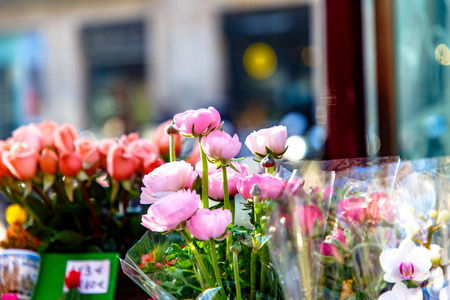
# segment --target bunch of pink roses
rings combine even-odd
[[[0,176],[2,192],[12,201],[24,207],[32,218],[31,230],[44,241],[43,247],[48,251],[123,251],[143,233],[130,225],[139,221],[141,215],[128,204],[131,200],[138,197],[142,183],[142,177],[164,163],[168,156],[167,149],[160,150],[159,143],[168,143],[169,139],[164,133],[166,124],[159,126],[152,141],[142,138],[135,132],[117,139],[107,138],[96,140],[86,137],[70,124],[59,124],[48,120],[41,123],[21,126],[13,132],[11,137],[0,142]],[[178,138],[174,142],[174,151],[180,152],[182,139]]]
[[[165,268],[165,274],[177,267],[185,278],[179,282],[163,275],[158,279],[163,287],[176,296],[186,298],[197,296],[202,289],[216,288],[216,297],[223,299],[233,297],[240,299],[247,297],[254,300],[257,294],[279,294],[278,285],[269,283],[274,271],[270,266],[270,259],[264,232],[269,204],[281,196],[286,183],[274,174],[275,160],[281,158],[286,149],[287,132],[285,126],[277,126],[254,132],[247,138],[245,143],[258,158],[263,159],[261,163],[267,172],[263,174],[248,174],[248,167],[237,158],[242,146],[237,134],[231,135],[221,129],[221,116],[215,108],[211,107],[205,109],[191,110],[175,115],[172,125],[166,130],[173,140],[179,133],[185,137],[198,139],[200,162],[195,168],[183,160],[177,160],[175,153],[171,151],[171,161],[162,165],[144,176],[141,197],[141,204],[150,204],[148,211],[142,218],[142,225],[154,232],[169,234],[180,233],[189,247],[183,248],[174,243],[167,251],[176,264]],[[236,204],[238,194],[244,198],[253,229],[235,224]],[[196,274],[194,278],[188,275],[192,270]],[[133,248],[140,249],[142,245],[137,245]],[[191,269],[185,266],[196,266]],[[137,250],[131,249],[130,254]]]

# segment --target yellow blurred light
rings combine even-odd
[[[256,43],[251,45],[245,50],[243,58],[243,64],[244,68],[249,76],[255,79],[259,80],[263,80],[268,78],[272,76],[276,70],[277,66],[277,57],[275,52],[271,46],[265,43]]]
[[[322,53],[321,49],[317,47],[313,46],[309,46],[305,48],[304,48],[301,55],[302,56],[302,60],[307,66],[312,67],[317,67],[321,65],[323,60]]]
[[[437,46],[435,50],[435,56],[437,61],[442,65],[446,66],[450,65],[450,51],[448,47],[444,44],[441,44]]]
[[[27,221],[28,217],[26,210],[19,205],[17,204],[12,204],[7,207],[5,214],[6,218],[6,220],[10,225],[18,223],[19,224],[23,224]]]

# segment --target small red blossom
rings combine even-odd
[[[68,276],[65,277],[65,283],[68,289],[74,289],[79,287],[80,285],[80,281],[81,273],[80,271],[72,270],[71,270],[68,275]]]

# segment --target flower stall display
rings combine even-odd
[[[282,298],[281,291],[275,271],[270,261],[266,232],[267,220],[273,201],[279,198],[285,188],[285,180],[273,174],[276,168],[275,159],[281,159],[286,149],[287,131],[285,126],[277,126],[254,132],[244,141],[264,170],[265,174],[249,174],[247,165],[237,158],[242,146],[237,134],[231,135],[221,129],[221,116],[215,108],[210,107],[206,109],[191,110],[175,115],[172,124],[167,130],[172,139],[178,135],[197,139],[201,161],[195,168],[184,161],[177,159],[172,147],[171,160],[144,176],[140,203],[150,205],[146,214],[142,216],[142,225],[150,230],[130,249],[122,263],[123,270],[154,299],[188,299],[208,297],[219,299],[233,299]],[[243,208],[247,213],[247,226],[238,223],[237,214]],[[238,203],[238,193],[244,204]]]
[[[2,300],[13,299],[31,299],[38,279],[41,257],[36,251],[40,244],[40,241],[24,228],[24,224],[28,221],[28,216],[25,210],[20,205],[10,205],[6,210],[6,219],[10,226],[7,231],[5,240],[0,242],[0,247],[5,250],[0,250],[0,297]]]
[[[387,165],[387,169],[396,170],[390,177],[383,178],[377,177],[367,181],[348,179],[337,184],[333,179],[338,177],[332,172],[322,172],[317,175],[332,178],[324,181],[324,186],[307,186],[308,182],[303,182],[298,194],[286,190],[281,200],[277,202],[270,219],[269,232],[272,236],[270,243],[271,257],[280,280],[285,298],[322,299],[448,299],[449,280],[446,276],[448,264],[447,253],[449,249],[448,233],[449,213],[447,199],[450,180],[447,165],[440,162],[438,167],[419,172],[414,167],[415,162],[398,162]]]
[[[41,250],[50,253],[69,252],[73,253],[94,252],[125,252],[144,232],[139,226],[142,209],[138,201],[143,176],[164,163],[164,158],[169,154],[164,149],[160,150],[157,145],[160,141],[143,139],[135,132],[117,139],[107,138],[95,140],[69,124],[57,124],[51,121],[45,121],[39,124],[24,125],[15,130],[10,138],[0,142],[0,189],[14,203],[24,207],[32,218],[27,229],[41,240]],[[165,127],[159,127],[154,134],[167,143],[170,139],[160,133]],[[181,140],[175,139],[174,147],[180,152]]]

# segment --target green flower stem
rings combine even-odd
[[[223,183],[224,197],[224,209],[228,209],[229,211],[230,207],[229,193],[227,175],[226,166],[223,165],[221,166],[222,170]],[[233,214],[233,218],[234,220],[234,216]]]
[[[255,204],[259,202],[259,196],[254,196],[253,199],[253,203],[254,217],[254,221],[255,225],[258,224],[259,224],[260,220],[259,214],[257,212],[254,206],[255,206]]]
[[[33,190],[38,194],[49,209],[53,215],[54,214],[56,213],[56,210],[51,200],[48,196],[42,189],[42,188],[35,184],[33,184]]]
[[[272,175],[274,174],[274,167],[268,167],[270,168],[265,168],[265,173],[268,173]]]
[[[174,162],[176,160],[175,149],[175,137],[172,133],[170,136],[170,162]]]
[[[218,266],[218,262],[216,254],[216,249],[215,240],[211,238],[209,241],[211,253],[212,263],[216,280],[218,284],[221,289],[219,291],[221,298],[226,298],[224,294],[224,289],[221,277],[220,271]]]
[[[102,234],[100,225],[100,221],[96,213],[91,201],[86,187],[86,183],[82,182],[81,186],[81,190],[83,195],[83,199],[84,199],[87,205],[92,218],[91,220],[93,224],[93,233],[95,237],[101,237]]]
[[[239,268],[238,259],[238,255],[237,253],[233,253],[233,265],[235,281],[236,291],[236,299],[238,300],[242,300],[240,283]]]
[[[209,208],[208,184],[208,163],[206,155],[202,148],[201,143],[201,136],[199,136],[199,145],[201,154],[202,170],[202,202],[203,208]]]
[[[230,210],[232,214],[232,223],[234,226],[235,222],[235,200],[233,196],[230,200]]]
[[[251,254],[250,278],[250,300],[255,300],[256,298],[256,275],[257,261],[259,254],[259,242],[257,242],[256,238],[253,237],[253,248]]]
[[[260,254],[261,267],[260,284],[260,291],[263,292],[264,290],[265,283],[267,271],[267,264],[268,252],[267,243],[266,243],[261,247]]]
[[[204,277],[205,278],[209,288],[211,288],[215,286],[214,282],[210,276],[207,268],[202,257],[195,246],[188,232],[187,233],[186,229],[180,231],[182,235],[188,244],[197,260],[199,266]]]

